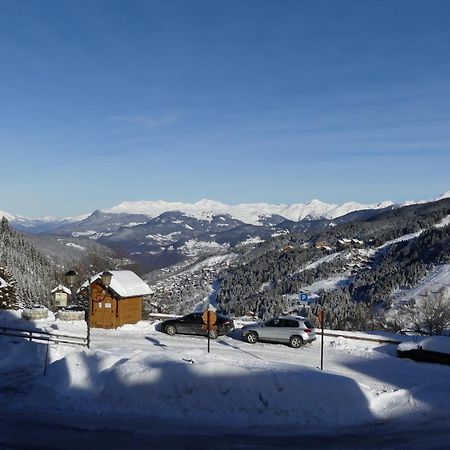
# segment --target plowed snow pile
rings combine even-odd
[[[78,352],[50,364],[47,377],[40,380],[27,400],[31,405],[45,399],[45,408],[56,408],[63,403],[66,408],[84,413],[164,417],[195,422],[199,420],[218,424],[222,423],[266,425],[274,424],[321,425],[344,425],[367,422],[371,419],[367,400],[355,382],[349,378],[323,373],[317,370],[287,365],[273,369],[267,368],[243,367],[206,358],[198,361],[156,357],[153,353],[142,352],[126,360],[110,357],[98,352]]]

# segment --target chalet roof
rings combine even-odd
[[[0,288],[9,287],[10,285],[10,284],[6,282],[3,278],[0,277]]]
[[[125,270],[121,270],[119,271],[111,271],[112,277],[109,288],[121,297],[130,297],[147,295],[153,293],[145,281],[141,279],[138,275],[131,271]],[[101,272],[91,278],[91,284],[100,278],[103,272]],[[84,281],[82,288],[88,286],[88,281]]]
[[[51,291],[51,293],[61,292],[65,292],[66,294],[71,295],[71,290],[68,288],[60,284],[58,286]]]

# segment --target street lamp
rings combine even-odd
[[[87,327],[87,336],[86,340],[88,350],[90,347],[90,326],[91,304],[91,280],[89,276],[88,281],[87,289],[88,293],[88,304],[86,321]],[[66,280],[70,287],[71,287],[71,291],[76,282],[78,276],[76,272],[71,270],[65,274]],[[72,295],[73,297],[73,292]]]
[[[112,273],[108,271],[104,271],[101,276],[101,280],[103,285],[104,285],[107,289],[111,283],[112,278],[113,274]]]
[[[66,273],[65,274],[66,282],[69,286],[70,287],[71,295],[70,299],[72,304],[73,304],[74,295],[73,290],[73,288],[76,282],[77,276],[76,272],[72,270],[71,270]]]
[[[77,274],[75,271],[71,270],[65,274],[66,281],[68,285],[72,288],[75,284],[77,278]]]

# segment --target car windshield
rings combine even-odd
[[[315,328],[311,321],[307,320],[305,321],[304,322],[305,326],[308,328],[313,328],[311,329]]]

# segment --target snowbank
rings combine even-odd
[[[398,346],[398,350],[402,351],[406,351],[418,349],[446,354],[450,355],[450,337],[442,336],[432,336],[424,339],[418,342],[408,342],[402,343]]]
[[[30,406],[39,405],[45,397],[45,408],[57,408],[59,404],[76,411],[100,415],[159,417],[212,424],[251,425],[291,424],[296,426],[317,425],[346,425],[369,422],[372,418],[367,401],[356,382],[349,378],[321,372],[317,370],[289,365],[275,368],[261,367],[243,367],[231,362],[215,361],[213,356],[199,355],[199,360],[186,360],[142,351],[129,359],[120,359],[101,352],[90,352],[80,351],[72,354],[51,364],[48,369],[48,376],[39,380],[27,400]]]

